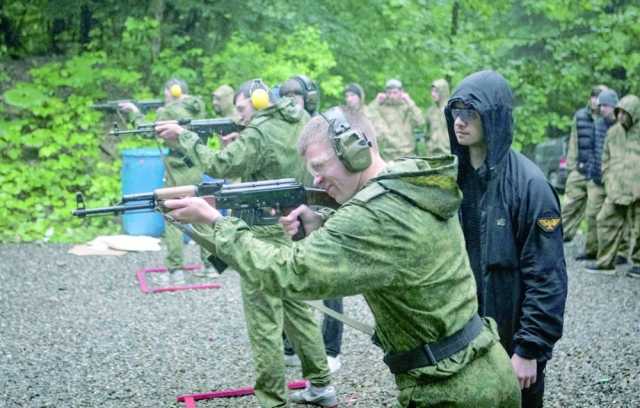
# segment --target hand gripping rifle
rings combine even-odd
[[[122,100],[112,100],[98,103],[91,105],[92,108],[97,110],[109,112],[119,112],[119,103],[130,102],[137,106],[141,112],[145,113],[153,109],[161,108],[164,104],[164,102],[158,99],[148,100],[139,100],[141,101],[124,99]]]
[[[241,131],[244,127],[236,123],[230,118],[220,118],[216,119],[182,119],[177,121],[178,125],[183,127],[196,133],[206,146],[209,137],[213,134],[224,136],[230,133]],[[135,129],[121,130],[118,127],[116,122],[112,130],[109,135],[119,136],[131,134],[136,134],[148,138],[155,138],[155,128],[160,122],[153,122],[151,123],[141,123]]]
[[[211,196],[215,197],[216,207],[230,209],[238,216],[251,225],[268,225],[277,223],[279,217],[304,204],[317,207],[338,208],[339,204],[322,189],[304,187],[293,179],[279,179],[226,185],[221,182],[210,182],[197,185],[161,188],[148,193],[125,195],[117,206],[91,209],[86,209],[82,193],[77,193],[77,210],[73,211],[74,216],[82,217],[112,214],[116,215],[125,213],[158,210],[163,211],[162,201],[169,199],[197,196],[204,197]],[[374,335],[374,328],[366,323],[329,309],[320,301],[304,301],[310,306],[370,336]],[[205,238],[192,228],[169,219],[173,224],[200,244],[206,243]],[[223,271],[228,266],[220,259],[212,255],[209,259],[218,271]],[[299,230],[292,240],[302,239],[305,235],[301,221]]]
[[[214,197],[216,202],[216,208],[232,210],[234,215],[242,219],[250,225],[272,225],[277,223],[280,216],[286,215],[292,210],[303,204],[321,207],[336,208],[340,205],[332,199],[324,190],[304,187],[293,179],[278,179],[225,185],[221,182],[207,182],[195,185],[160,188],[148,193],[124,195],[116,206],[88,209],[85,205],[85,200],[81,193],[76,194],[77,208],[73,213],[74,216],[82,217],[111,214],[116,215],[134,212],[145,212],[157,210],[164,212],[163,201],[187,197]],[[301,228],[293,239],[297,240],[304,237],[305,233],[301,222]]]

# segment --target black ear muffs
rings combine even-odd
[[[323,118],[329,123],[329,137],[334,150],[338,158],[343,164],[348,171],[354,173],[362,171],[368,168],[372,162],[370,149],[372,144],[365,135],[358,131],[351,128],[349,123],[344,116],[340,109],[334,108],[322,114]]]
[[[303,98],[306,112],[312,113],[316,112],[319,108],[320,101],[320,97],[319,90],[316,84],[308,77],[304,75],[298,75],[293,77],[300,85],[303,91]]]

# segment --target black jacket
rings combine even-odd
[[[462,81],[449,100],[445,111],[453,154],[457,155],[460,163],[458,181],[463,193],[460,215],[470,259],[477,283],[480,315],[494,317],[498,325],[502,344],[510,355],[515,352],[522,357],[544,361],[551,358],[553,345],[562,335],[567,283],[559,200],[539,169],[527,158],[511,149],[513,130],[512,108],[513,102],[511,90],[503,77],[492,71],[484,71],[473,74]],[[481,116],[485,140],[488,146],[487,157],[483,166],[477,171],[470,166],[468,147],[459,144],[454,132],[451,106],[457,100],[473,107]]]

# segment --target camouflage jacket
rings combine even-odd
[[[619,122],[609,130],[605,143],[602,159],[602,169],[607,199],[616,204],[628,205],[640,199],[640,167],[638,163],[640,159],[640,98],[633,95],[627,95],[619,101],[616,110],[622,109],[631,115],[633,125],[627,131]]]
[[[308,114],[302,109],[297,106],[288,98],[282,98],[280,102],[256,113],[238,139],[221,150],[215,152],[202,143],[195,133],[188,131],[182,132],[178,139],[178,148],[192,160],[201,165],[205,174],[215,178],[240,178],[244,181],[252,181],[285,178],[295,178],[301,181],[307,177],[302,160],[297,152],[297,139],[302,128],[309,118]]]
[[[415,155],[415,150],[416,146],[414,133],[414,129],[423,125],[424,121],[421,110],[413,103],[409,104],[399,101],[386,100],[381,104],[374,100],[369,106],[369,114],[375,129],[380,153],[385,160],[394,160],[400,157]]]
[[[277,246],[258,239],[242,220],[228,217],[216,223],[213,230],[200,229],[210,244],[205,247],[234,269],[247,281],[273,296],[300,299],[322,299],[363,294],[375,318],[377,339],[385,352],[406,351],[453,334],[462,328],[477,312],[476,286],[465,250],[465,245],[457,214],[461,196],[456,184],[456,160],[450,156],[438,159],[405,159],[392,163],[326,220],[324,226],[289,246]],[[452,376],[498,341],[496,329],[487,327],[467,348],[431,366],[420,368],[395,376],[400,388]]]
[[[449,88],[448,83],[444,80],[437,80],[431,85],[437,89],[440,96],[439,102],[428,108],[425,114],[426,130],[425,137],[428,155],[447,154],[451,153],[448,129],[444,113],[444,109],[447,103],[449,96]]]
[[[155,121],[187,119],[196,119],[205,117],[205,107],[204,103],[200,97],[185,95],[184,97],[172,101],[157,109]],[[181,153],[172,148],[165,159],[165,163],[173,168],[187,167],[188,165]],[[137,112],[132,114],[131,119],[135,126],[142,122],[146,121],[142,113]]]

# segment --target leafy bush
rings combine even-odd
[[[271,82],[282,81],[293,74],[306,73],[321,80],[325,94],[335,97],[339,95],[342,86],[340,77],[330,74],[336,63],[327,45],[320,40],[318,31],[312,28],[302,28],[280,43],[271,40],[269,48],[234,37],[220,54],[205,57],[199,48],[187,49],[188,37],[172,38],[172,48],[165,48],[155,56],[147,46],[159,32],[155,20],[128,18],[120,45],[107,51],[89,51],[60,62],[50,62],[30,70],[31,82],[18,82],[3,94],[4,108],[0,113],[0,201],[0,241],[15,242],[47,239],[56,242],[82,241],[101,233],[115,232],[119,228],[114,217],[103,217],[80,220],[70,215],[76,205],[74,193],[81,190],[91,206],[108,205],[120,199],[120,159],[112,160],[100,152],[108,145],[104,115],[90,108],[97,101],[127,96],[141,98],[154,97],[150,89],[159,89],[166,79],[175,76],[181,77],[191,84],[192,93],[209,95],[213,87],[227,82],[235,86],[249,78],[260,76]],[[154,141],[128,137],[118,144],[118,149],[157,145]],[[214,149],[220,147],[217,138],[212,138],[209,145]],[[153,113],[147,119],[153,120]]]

